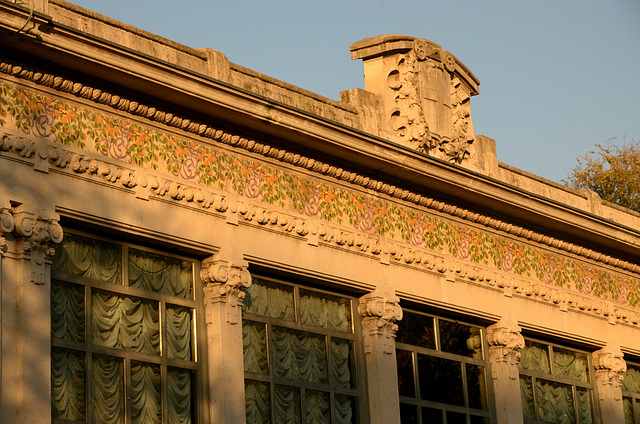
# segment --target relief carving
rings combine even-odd
[[[612,393],[614,400],[618,401],[622,399],[621,386],[623,375],[627,368],[622,352],[618,349],[606,347],[593,353],[593,364],[596,371],[596,379],[600,400],[605,400],[607,393]]]
[[[498,379],[497,366],[506,366],[508,375],[510,379],[514,380],[518,379],[518,366],[521,355],[519,351],[525,346],[524,339],[520,332],[520,328],[516,325],[500,322],[487,327],[487,341],[488,341],[494,379]]]
[[[0,208],[0,251],[4,251],[6,243],[3,234],[12,233],[18,243],[18,253],[31,261],[31,282],[41,285],[46,283],[46,262],[51,260],[55,252],[53,245],[61,242],[63,237],[63,231],[57,220],[43,218],[34,213],[24,211],[21,205],[12,209]]]
[[[394,296],[385,297],[374,292],[366,295],[361,298],[357,309],[363,318],[362,321],[365,353],[372,353],[374,344],[381,342],[382,351],[386,354],[393,354],[395,347],[395,338],[398,327],[395,321],[400,321],[403,315],[398,298]]]
[[[201,278],[205,284],[204,290],[206,304],[221,303],[225,303],[226,313],[226,319],[228,324],[239,324],[241,317],[242,302],[245,296],[244,289],[248,288],[251,284],[251,277],[246,265],[239,265],[227,260],[219,259],[214,256],[203,261],[200,273]]]

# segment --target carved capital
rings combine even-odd
[[[383,352],[387,354],[393,353],[395,345],[394,344],[396,332],[398,327],[396,322],[402,319],[403,314],[397,297],[393,295],[385,297],[374,292],[366,295],[361,298],[358,306],[358,310],[362,317],[363,332],[365,353],[372,353],[372,344],[377,342],[381,343]]]
[[[201,278],[205,285],[204,289],[205,293],[205,300],[207,304],[220,303],[225,303],[227,322],[231,324],[236,324],[240,322],[241,312],[241,307],[245,294],[244,289],[248,288],[251,284],[251,276],[245,264],[240,265],[236,263],[216,257],[211,257],[203,261],[200,273]]]
[[[61,242],[63,238],[63,231],[57,220],[43,218],[34,213],[24,211],[20,205],[12,210],[4,208],[0,209],[0,251],[4,249],[5,239],[1,236],[6,233],[12,233],[18,242],[18,253],[31,260],[31,281],[36,284],[44,284],[46,276],[45,269],[45,262],[51,259],[55,253],[53,245]]]
[[[509,378],[513,380],[518,379],[518,366],[521,355],[519,351],[525,346],[524,339],[521,333],[521,329],[517,325],[500,322],[487,327],[487,340],[489,347],[494,378],[498,379],[497,366],[507,366]]]
[[[593,364],[596,371],[596,379],[600,399],[604,400],[607,392],[612,392],[614,400],[618,401],[622,399],[621,388],[621,384],[623,379],[623,375],[627,368],[622,352],[618,349],[606,347],[593,353]]]

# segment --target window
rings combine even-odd
[[[529,339],[525,339],[525,347],[521,349],[520,370],[520,385],[524,419],[525,423],[556,423],[569,424],[573,423],[588,424],[593,423],[593,387],[590,354]]]
[[[66,233],[62,244],[57,248],[52,267],[51,302],[52,360],[52,413],[54,423],[68,422],[153,424],[170,423],[188,424],[197,421],[196,405],[200,355],[196,341],[196,306],[194,282],[194,263],[185,259],[157,253],[140,247]]]
[[[627,361],[627,370],[624,374],[624,379],[622,382],[622,389],[624,410],[625,424],[640,424],[640,364],[634,364]]]
[[[253,278],[252,285],[247,291],[243,307],[243,332],[246,408],[247,424],[280,423],[346,424],[359,422],[358,409],[362,403],[360,375],[356,367],[357,358],[356,335],[354,331],[355,299],[265,278]]]
[[[396,335],[396,349],[401,417],[402,423],[474,424],[478,423],[486,424],[490,422],[491,414],[489,406],[486,379],[489,363],[485,355],[486,349],[482,328],[451,320],[405,310]]]

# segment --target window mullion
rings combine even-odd
[[[163,424],[168,424],[168,376],[167,353],[166,315],[166,303],[163,298],[159,303],[159,313],[160,335],[160,350],[161,372],[161,394],[162,416],[162,420]]]

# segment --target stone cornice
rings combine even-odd
[[[544,245],[611,266],[635,273],[640,273],[640,265],[620,259],[568,242],[552,237],[478,213],[378,180],[320,161],[213,127],[203,123],[195,122],[155,108],[53,74],[40,72],[32,68],[16,65],[0,59],[0,72],[101,104],[202,137],[307,170],[307,171],[343,181],[392,198],[408,202],[421,207],[478,225]],[[12,145],[5,139],[0,141],[0,150],[14,150],[23,156],[30,155],[35,151],[35,147]]]

